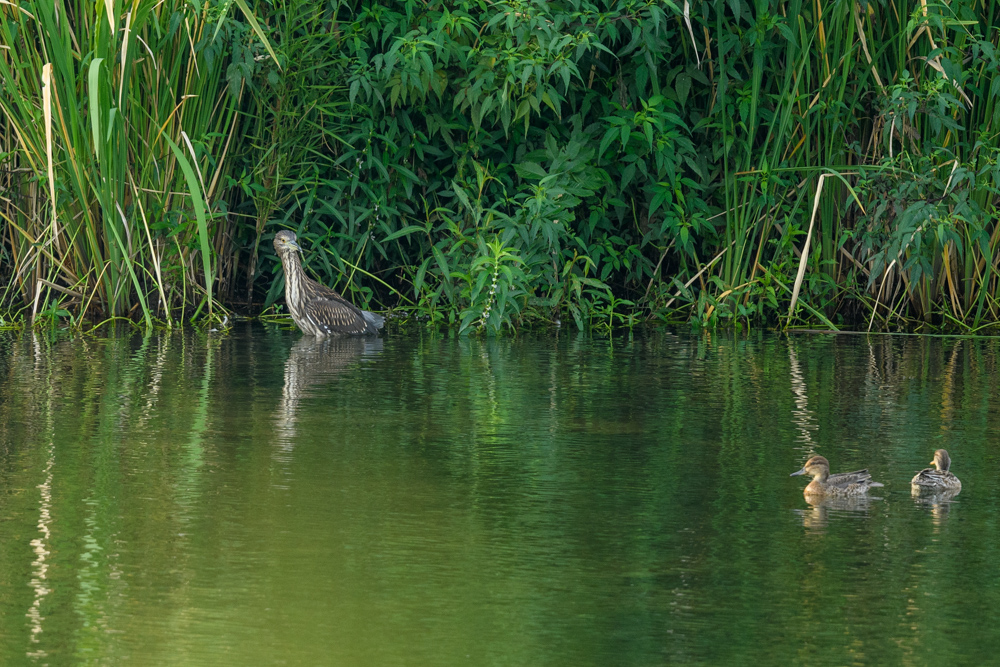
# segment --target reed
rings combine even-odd
[[[33,318],[52,304],[71,310],[79,320],[89,316],[139,316],[149,327],[155,317],[170,323],[203,310],[213,312],[216,269],[212,250],[220,233],[212,204],[229,166],[225,151],[238,127],[238,97],[229,93],[225,78],[226,54],[233,49],[224,41],[241,35],[230,26],[217,36],[218,7],[179,2],[105,2],[9,2],[0,7],[0,109],[3,121],[3,199],[0,205],[10,262],[8,297],[17,296]]]

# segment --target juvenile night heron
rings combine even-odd
[[[275,250],[282,262],[285,275],[285,296],[288,309],[295,323],[304,333],[319,337],[341,334],[354,335],[375,335],[385,322],[384,317],[358,308],[344,299],[341,295],[306,276],[299,256],[300,248],[297,243],[295,234],[287,229],[276,233],[273,243]]]

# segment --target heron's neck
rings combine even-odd
[[[300,257],[296,251],[283,253],[282,259],[285,275],[285,287],[286,305],[290,311],[297,310],[300,297],[301,283],[303,275]]]
[[[302,270],[301,260],[297,251],[290,251],[283,254],[282,258],[285,269],[297,272]]]

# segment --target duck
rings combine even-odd
[[[813,477],[812,481],[805,487],[803,493],[806,498],[815,497],[854,497],[866,495],[870,488],[883,487],[883,484],[873,481],[867,469],[847,473],[829,474],[830,466],[828,461],[825,457],[817,455],[810,458],[800,470],[793,473],[789,476],[795,476],[807,474]]]
[[[946,449],[937,449],[931,464],[936,467],[923,469],[911,479],[911,490],[915,493],[939,493],[943,491],[949,491],[957,493],[962,487],[960,480],[950,471],[950,457]]]

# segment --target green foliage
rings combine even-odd
[[[943,248],[956,255],[947,265],[970,299],[997,292],[996,278],[983,279],[984,262],[993,267],[993,178],[987,166],[997,148],[995,107],[986,91],[996,89],[996,11],[970,1],[939,8],[912,2],[899,17],[890,9],[841,3],[824,8],[796,2],[703,3],[690,15],[673,3],[538,2],[336,5],[334,29],[301,38],[329,53],[325,91],[339,89],[338,122],[324,125],[327,164],[311,169],[316,179],[287,181],[288,204],[277,207],[274,220],[315,236],[316,245],[351,260],[392,287],[373,291],[378,303],[407,309],[431,322],[455,322],[462,330],[493,332],[537,319],[587,324],[685,318],[710,326],[740,321],[750,325],[777,325],[797,282],[801,316],[826,322],[865,322],[887,296],[909,295],[908,306],[879,319],[887,327],[894,316],[942,322],[944,314],[975,325],[938,291],[919,294],[925,281],[941,283]],[[816,175],[832,168],[855,186],[856,196],[834,185],[815,203]],[[336,262],[312,262],[318,278],[336,284],[348,273]],[[352,282],[344,289],[368,302]],[[273,282],[268,299],[281,294]]]
[[[345,81],[348,107],[337,129],[328,125],[332,155],[315,183],[288,182],[289,192],[302,188],[278,218],[307,234],[318,233],[317,245],[332,248],[334,257],[352,256],[372,274],[386,274],[397,295],[412,291],[416,311],[433,321],[456,322],[462,330],[493,332],[529,319],[570,317],[584,328],[606,304],[635,304],[656,263],[650,257],[675,244],[693,258],[701,236],[716,232],[707,220],[710,207],[699,194],[708,175],[707,161],[696,150],[676,99],[665,97],[643,63],[640,89],[623,88],[616,50],[646,62],[678,35],[663,7],[655,3],[608,12],[597,6],[572,8],[537,2],[482,6],[469,2],[448,7],[396,2],[376,7],[339,5],[336,39],[341,58],[331,65],[330,83]],[[332,285],[341,281],[343,267],[310,262],[320,279]],[[268,293],[268,302],[281,294],[274,282]],[[310,213],[300,214],[302,200],[311,201]]]
[[[80,6],[76,40],[112,40],[85,58],[61,45],[70,75],[57,97],[79,102],[59,146],[54,196],[48,196],[43,133],[20,132],[38,119],[39,93],[21,86],[22,107],[4,106],[9,163],[30,162],[34,179],[18,180],[15,191],[36,205],[6,208],[20,297],[36,304],[36,286],[48,283],[94,297],[110,312],[146,312],[219,298],[254,308],[280,301],[284,281],[268,240],[282,226],[298,231],[311,274],[368,308],[395,308],[427,322],[491,334],[537,322],[573,321],[577,327],[630,325],[646,319],[702,325],[787,326],[803,321],[833,325],[978,327],[1000,319],[997,231],[1000,68],[997,55],[1000,8],[974,0],[939,3],[806,3],[799,0],[733,0],[699,3],[518,0],[440,4],[400,0],[381,4],[277,0],[230,8],[230,2],[146,8],[130,24],[159,56],[157,70],[139,49],[123,50],[92,5]],[[30,249],[46,243],[46,201],[65,207],[58,220],[85,220],[69,245],[80,248],[72,271]],[[15,26],[34,24],[6,9],[0,19],[17,51],[35,54],[22,68],[40,73],[44,59]],[[0,76],[11,87],[16,68],[8,63]],[[820,175],[837,175],[818,193]]]

